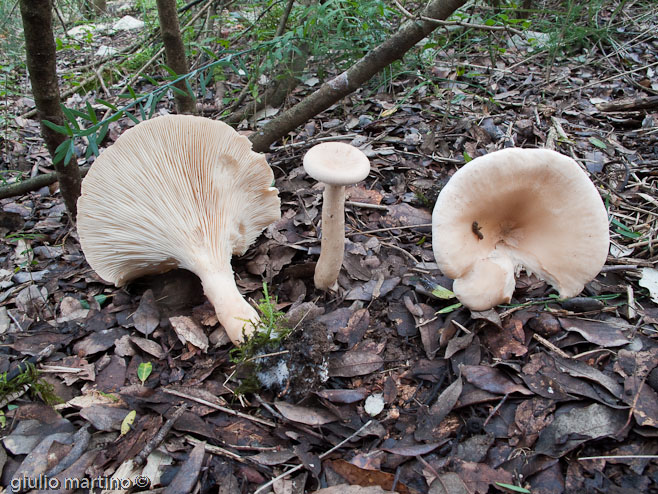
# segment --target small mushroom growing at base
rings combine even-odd
[[[573,159],[551,150],[508,148],[479,157],[465,165],[453,175],[439,195],[433,211],[432,245],[437,263],[442,272],[454,280],[453,290],[460,301],[472,310],[481,311],[511,300],[515,286],[515,274],[522,268],[546,281],[556,289],[563,298],[575,296],[598,274],[605,263],[609,247],[608,219],[606,209],[596,188],[585,173]]]
[[[263,155],[253,152],[249,140],[224,123],[196,116],[170,115],[142,122],[124,133],[97,158],[83,182],[79,200],[77,226],[81,244],[88,262],[101,278],[120,286],[142,275],[161,273],[177,267],[189,270],[200,277],[206,295],[214,306],[219,320],[234,343],[239,344],[243,339],[243,331],[247,334],[254,330],[260,316],[238,291],[231,266],[231,255],[242,255],[266,226],[280,218],[280,203],[277,189],[272,187],[273,174]]]
[[[316,288],[326,290],[335,286],[343,262],[345,243],[345,214],[344,210],[345,196],[345,186],[354,184],[366,178],[370,170],[370,164],[366,155],[357,148],[349,144],[337,142],[327,142],[312,147],[304,156],[303,165],[306,172],[313,178],[325,184],[323,196],[321,253],[315,269],[314,280]]]

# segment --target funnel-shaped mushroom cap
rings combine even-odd
[[[433,212],[433,248],[437,263],[444,274],[455,280],[454,291],[461,302],[473,310],[484,310],[511,299],[514,289],[513,276],[521,267],[547,281],[564,297],[576,296],[586,284],[599,273],[606,260],[609,246],[608,220],[605,207],[594,185],[574,160],[551,150],[509,148],[476,158],[457,171],[440,193]]]
[[[82,185],[77,226],[83,251],[91,267],[103,278],[119,286],[142,275],[158,273],[179,267],[192,271],[201,278],[206,294],[214,305],[219,319],[235,343],[241,341],[245,320],[258,320],[256,312],[241,296],[235,285],[230,262],[232,254],[243,254],[266,226],[280,218],[280,203],[277,189],[271,187],[273,174],[263,155],[253,152],[249,140],[224,123],[196,116],[170,115],[143,122],[126,132],[95,161]]]
[[[370,169],[370,164],[366,155],[359,149],[349,144],[338,142],[326,142],[314,146],[304,155],[303,165],[306,172],[315,179],[326,184],[341,186],[354,184],[363,180],[368,176]]]

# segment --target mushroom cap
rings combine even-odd
[[[326,184],[340,186],[351,185],[363,180],[368,176],[370,169],[369,159],[361,150],[347,143],[335,142],[327,142],[313,146],[305,155],[303,159],[303,165],[306,172],[313,178]]]
[[[455,280],[455,293],[462,303],[475,310],[483,310],[510,300],[514,289],[510,279],[521,267],[547,281],[564,297],[576,296],[586,284],[599,273],[606,260],[609,247],[608,219],[606,209],[596,188],[581,168],[573,159],[551,150],[508,148],[474,159],[456,172],[440,193],[433,211],[433,251],[441,272]]]
[[[82,247],[89,264],[102,278],[119,286],[141,275],[159,273],[178,267],[194,272],[230,269],[231,254],[242,255],[266,226],[280,218],[280,203],[277,189],[272,187],[273,173],[263,155],[253,152],[249,140],[224,123],[201,117],[185,115],[169,115],[142,122],[125,132],[97,158],[82,184],[82,194],[78,201],[77,227]]]

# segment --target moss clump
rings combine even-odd
[[[260,321],[251,335],[245,336],[244,343],[230,351],[230,359],[236,366],[236,373],[242,381],[236,390],[236,394],[243,394],[260,390],[261,384],[257,375],[261,367],[262,356],[281,350],[283,340],[290,334],[291,330],[288,326],[286,317],[284,313],[276,309],[276,297],[272,298],[269,294],[267,284],[263,283],[264,298],[259,301],[257,308],[261,316]]]
[[[55,394],[53,386],[46,381],[40,378],[40,373],[32,363],[25,363],[26,370],[7,382],[7,373],[0,374],[0,401],[4,401],[8,397],[15,393],[23,390],[27,386],[31,397],[34,399],[39,398],[50,406],[64,401]]]

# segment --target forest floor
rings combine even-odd
[[[658,108],[638,106],[638,99],[658,94],[656,18],[630,10],[624,14],[625,30],[618,32],[616,50],[600,45],[564,56],[529,51],[529,44],[520,38],[492,57],[483,46],[439,52],[429,73],[396,81],[376,91],[362,89],[316,117],[284,143],[276,143],[267,157],[275,173],[283,214],[233,266],[240,289],[251,301],[263,300],[263,281],[293,330],[271,357],[238,363],[196,276],[180,271],[144,279],[119,289],[102,281],[88,265],[55,186],[1,201],[3,234],[0,277],[0,372],[11,372],[22,360],[38,355],[40,375],[23,374],[29,391],[4,406],[0,467],[4,487],[21,478],[119,478],[140,474],[168,492],[251,493],[281,475],[260,492],[295,494],[326,488],[322,493],[446,493],[529,492],[533,494],[658,492],[658,242]],[[531,275],[520,274],[512,303],[477,313],[432,294],[452,283],[437,270],[431,246],[431,211],[439,190],[466,159],[511,146],[552,148],[577,160],[600,191],[610,215],[611,250],[605,268],[577,299],[560,300],[550,286]],[[302,171],[302,156],[312,145],[328,140],[350,141],[370,156],[370,177],[348,190],[346,254],[337,292],[321,293],[313,287],[313,269],[319,253],[318,229],[322,189]],[[36,121],[21,116],[5,142],[5,159],[28,170],[50,171]],[[253,373],[279,367],[285,361],[291,374],[285,383],[253,388]],[[124,118],[112,124],[105,147],[134,123]],[[308,83],[293,92],[289,105],[314,90]],[[636,101],[635,107],[606,111],[605,104]],[[219,113],[211,97],[203,104],[206,117]],[[164,99],[157,112],[173,112],[173,101]],[[13,101],[17,114],[26,109],[24,98]],[[43,403],[52,393],[60,399],[53,407]],[[124,422],[130,411],[137,411],[130,428]],[[7,394],[23,385],[4,386]]]

